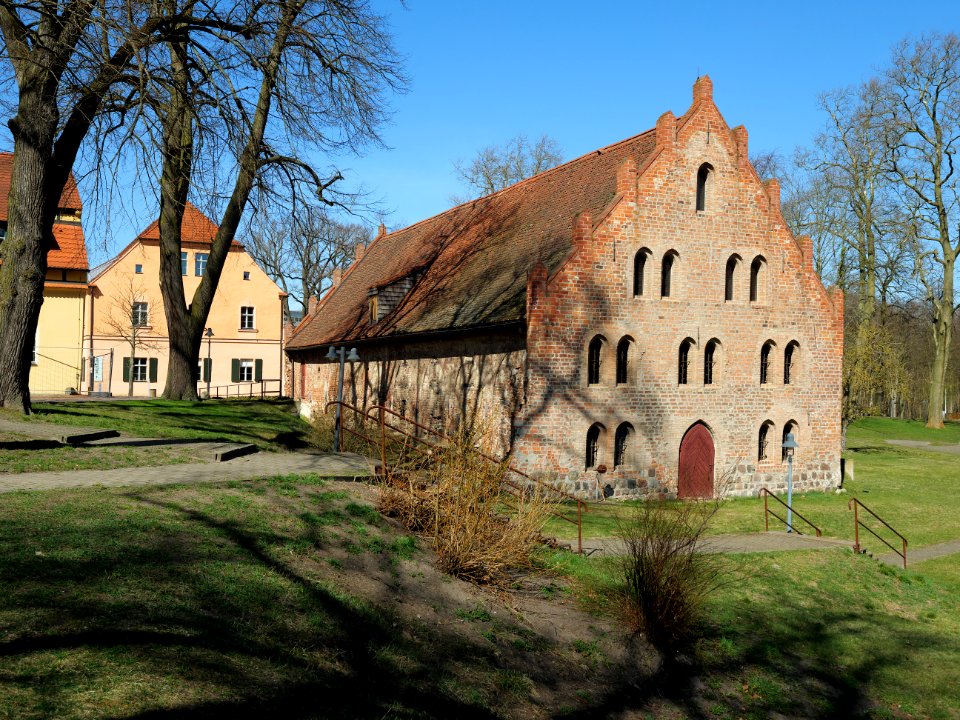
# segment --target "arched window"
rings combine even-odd
[[[771,352],[774,345],[773,341],[767,341],[762,347],[760,357],[760,384],[767,384],[769,381],[769,372],[771,364]]]
[[[671,297],[672,274],[675,263],[678,256],[676,252],[671,250],[666,253],[663,257],[661,268],[661,297]]]
[[[765,279],[766,261],[762,256],[758,256],[751,262],[750,281],[750,302],[762,302]]]
[[[620,385],[629,383],[629,374],[630,350],[633,342],[630,337],[624,337],[619,342],[617,346],[616,361],[616,384]]]
[[[719,343],[716,339],[712,339],[705,345],[704,356],[703,379],[704,385],[709,385],[713,384],[716,376],[715,370],[716,366]]]
[[[636,254],[634,258],[633,291],[633,297],[641,297],[644,293],[645,268],[650,251],[645,248],[641,248]]]
[[[788,434],[792,433],[796,442],[799,442],[798,435],[798,425],[796,421],[790,419],[784,426],[782,434],[781,453],[781,461],[786,463],[787,457],[786,449],[782,447],[782,443],[786,442]]]
[[[698,212],[706,210],[713,183],[713,169],[710,164],[704,163],[698,170],[697,178],[696,199],[696,209]]]
[[[632,464],[633,441],[634,429],[630,423],[623,423],[618,426],[615,436],[614,457],[614,467],[620,467],[626,466]]]
[[[797,341],[791,341],[786,347],[784,353],[784,385],[790,385],[793,379],[795,364],[798,358],[798,352],[799,346]]]
[[[601,372],[601,363],[604,341],[601,336],[596,336],[591,340],[588,350],[587,372],[588,376],[588,385],[600,384]]]
[[[725,282],[725,301],[730,301],[734,300],[735,292],[735,283],[736,273],[741,261],[740,255],[732,255],[728,260],[726,265]]]
[[[678,362],[678,384],[688,384],[688,373],[690,362],[690,349],[693,344],[692,340],[688,338],[682,342],[679,349]]]
[[[774,424],[768,420],[761,425],[758,438],[758,463],[767,462],[770,458],[770,449],[769,445],[771,438],[771,430]]]
[[[585,468],[588,470],[597,466],[600,460],[600,441],[603,429],[601,424],[595,423],[588,429],[586,437],[585,458]]]

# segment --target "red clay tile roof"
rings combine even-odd
[[[55,244],[49,251],[47,257],[48,268],[86,270],[88,269],[88,260],[85,245],[84,233],[80,224],[55,223],[53,230]]]
[[[54,228],[54,245],[47,254],[48,268],[57,269],[88,270],[88,262],[83,231],[80,223],[55,223]],[[8,152],[0,152],[0,221],[8,221],[8,198],[10,187],[13,154]],[[82,210],[82,204],[74,178],[71,172],[61,196],[59,207],[63,210],[76,211]]]
[[[10,188],[13,154],[9,152],[0,152],[0,221],[6,221],[8,217],[8,197]],[[78,211],[82,209],[82,204],[73,174],[71,172],[62,193],[59,206],[62,209]]]
[[[474,327],[523,320],[526,308],[526,286],[528,271],[541,260],[552,273],[572,249],[573,218],[585,210],[596,218],[615,196],[617,168],[630,156],[640,165],[654,151],[654,131],[649,131],[574,160],[485,197],[454,208],[432,218],[376,239],[327,297],[317,312],[300,325],[288,344],[289,349],[305,348],[340,341]],[[369,322],[368,291],[419,270],[425,272],[397,309],[372,327]]]
[[[194,205],[188,201],[185,206],[181,238],[182,243],[199,243],[210,244],[216,236],[218,226],[212,221]],[[139,235],[137,239],[159,240],[159,220],[155,220]]]

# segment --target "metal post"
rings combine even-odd
[[[859,533],[858,504],[856,498],[852,498],[849,504],[853,506],[855,517],[855,543],[853,549],[856,554],[860,552]]]
[[[206,391],[207,399],[210,399],[211,380],[212,372],[211,349],[211,344],[213,332],[211,328],[207,328],[206,332],[208,348],[207,363],[207,372]]]
[[[334,452],[340,452],[341,408],[342,404],[344,377],[345,356],[346,348],[341,347],[336,350],[339,357],[337,403],[335,411],[334,448]]]
[[[793,533],[792,520],[792,489],[793,467],[793,456],[791,452],[788,456],[788,484],[787,507],[787,533]]]
[[[578,499],[577,503],[578,521],[577,523],[578,527],[578,554],[583,554],[582,535],[582,503]]]
[[[379,406],[379,416],[381,448],[381,476],[383,480],[387,480],[386,455],[385,424],[384,410],[383,406]]]
[[[764,507],[765,527],[765,531],[769,532],[769,516],[768,501],[769,493],[766,491],[763,492],[764,500]]]

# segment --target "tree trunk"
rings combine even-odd
[[[198,398],[194,376],[201,340],[202,325],[197,327],[190,307],[186,305],[181,268],[182,225],[192,173],[193,151],[193,117],[189,95],[189,77],[187,67],[187,37],[169,43],[172,72],[171,94],[164,123],[159,229],[161,257],[160,280],[169,337],[169,350],[167,374],[163,398],[196,401]]]
[[[926,426],[930,428],[944,428],[943,410],[944,406],[946,374],[949,363],[950,346],[952,337],[953,309],[952,299],[952,282],[944,282],[944,300],[940,301],[934,324],[934,358],[930,376],[930,393],[928,398],[927,421]],[[952,262],[946,269],[949,273],[953,273]],[[947,294],[948,284],[951,291]],[[952,276],[946,275],[945,279]]]
[[[14,151],[8,207],[8,233],[0,248],[0,354],[6,364],[6,371],[0,374],[0,406],[30,412],[29,378],[36,328],[42,303],[47,251],[52,244],[53,223],[63,184],[56,183],[60,174],[54,171],[52,158],[53,140],[58,120],[55,96],[43,96],[49,89],[35,73],[33,81],[24,81],[17,114],[9,123],[14,139]]]

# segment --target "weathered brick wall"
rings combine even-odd
[[[780,213],[777,183],[762,184],[747,161],[747,133],[741,127],[731,131],[713,104],[708,79],[696,85],[694,107],[678,122],[669,112],[657,122],[658,151],[643,169],[626,164],[618,176],[618,195],[602,218],[575,218],[576,247],[565,264],[548,279],[543,267],[532,272],[528,292],[528,400],[520,417],[513,458],[523,467],[560,480],[570,489],[589,496],[609,482],[619,495],[676,492],[679,449],[684,434],[697,421],[706,424],[714,437],[717,485],[725,477],[729,493],[755,493],[762,485],[778,491],[786,485],[786,464],[781,462],[781,431],[790,420],[798,423],[795,483],[799,489],[828,488],[839,482],[842,333],[842,295],[826,292],[812,269],[811,242],[791,237]],[[604,475],[584,468],[586,434],[592,423],[602,423],[598,462],[611,470]],[[587,346],[596,334],[605,337],[600,384],[587,386]],[[613,468],[614,434],[622,422],[635,429],[625,466]],[[616,346],[623,337],[632,338],[627,384],[615,384]],[[633,259],[641,248],[649,249],[643,297],[633,297]],[[697,173],[704,162],[714,167],[705,211],[696,211]],[[703,352],[711,338],[720,342],[713,385],[703,383]],[[667,252],[677,252],[669,298],[660,297],[661,262]],[[691,339],[689,385],[678,385],[678,351],[684,339]],[[800,343],[790,385],[783,383],[783,351],[792,340]],[[766,260],[755,303],[750,301],[750,264],[758,255]],[[725,270],[732,253],[743,259],[734,275],[734,300],[725,302]],[[761,346],[773,340],[768,385],[759,384]],[[769,461],[758,462],[759,429],[770,420]]]
[[[503,457],[512,447],[514,421],[523,402],[525,358],[523,330],[518,326],[477,335],[385,344],[380,343],[357,347],[362,361],[345,365],[344,402],[364,409],[381,403],[423,425],[444,433],[454,433],[463,421],[470,428],[483,432],[489,451]],[[297,361],[306,360],[305,391],[301,400],[301,413],[308,415],[322,413],[327,402],[336,399],[337,363],[327,362],[323,352],[297,353]]]

